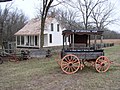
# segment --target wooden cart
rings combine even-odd
[[[18,52],[15,52],[11,53],[5,52],[7,50],[2,50],[1,48],[0,53],[0,64],[2,64],[4,60],[8,60],[12,62],[17,62],[22,60],[26,60],[30,58],[30,52],[27,50],[22,50]]]
[[[67,74],[72,74],[76,72],[80,69],[82,70],[84,67],[85,66],[91,65],[99,72],[105,72],[109,69],[111,61],[110,63],[110,60],[105,56],[104,55],[104,50],[100,48],[102,47],[103,31],[91,30],[65,30],[62,32],[63,38],[63,48],[61,52],[61,58],[60,62],[58,59],[57,61],[61,68],[63,72],[65,72]],[[97,39],[99,39],[100,44],[97,44]]]

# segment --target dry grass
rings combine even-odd
[[[113,43],[117,45],[120,45],[120,39],[106,39],[102,41],[105,43]]]
[[[26,61],[21,61],[17,63],[9,62],[4,62],[4,63],[0,65],[0,90],[120,90],[120,67],[115,65],[111,65],[110,69],[105,73],[97,73],[94,68],[90,67],[91,68],[85,67],[82,71],[80,70],[76,73],[72,75],[68,75],[64,74],[60,68],[54,60],[54,56],[56,56],[55,54],[52,58],[48,59],[34,59]],[[116,62],[120,63],[120,46],[116,46],[108,48],[105,49],[105,55],[107,56],[112,60]]]
[[[120,45],[120,39],[103,39],[103,43],[114,43],[116,45]],[[102,41],[98,40],[97,39],[97,43],[100,43]],[[93,41],[95,40],[91,40],[91,43],[95,42]]]

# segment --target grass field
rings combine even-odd
[[[116,45],[120,45],[120,39],[103,39],[103,43],[114,43]],[[101,41],[102,40],[97,40],[97,43],[100,43]],[[93,41],[95,40],[91,40],[91,43],[95,42]]]
[[[0,90],[120,90],[120,66],[112,65],[111,66],[109,70],[105,73],[97,73],[93,67],[85,67],[82,71],[80,70],[76,73],[71,75],[67,75],[63,73],[59,66],[57,64],[54,59],[54,57],[47,59],[33,59],[25,61],[15,62],[17,63],[6,61],[0,65]],[[110,47],[105,49],[105,55],[109,57],[110,60],[120,63],[120,45],[116,45],[118,46]]]

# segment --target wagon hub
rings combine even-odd
[[[106,64],[102,63],[101,66],[104,66]]]
[[[71,62],[69,62],[69,66],[72,66],[74,64]]]

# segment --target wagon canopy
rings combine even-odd
[[[84,34],[89,35],[102,35],[103,33],[103,31],[101,30],[64,30],[62,33],[62,35],[69,35],[73,34],[84,35]]]
[[[72,49],[75,49],[76,47],[80,48],[81,47],[91,47],[91,42],[89,41],[93,40],[94,40],[94,41],[92,45],[93,45],[96,51],[97,47],[97,45],[96,47],[97,41],[96,41],[99,37],[100,41],[100,46],[102,44],[103,36],[103,32],[105,31],[99,30],[64,30],[63,32],[62,30],[63,40],[63,49],[65,45],[66,46],[72,47]]]

